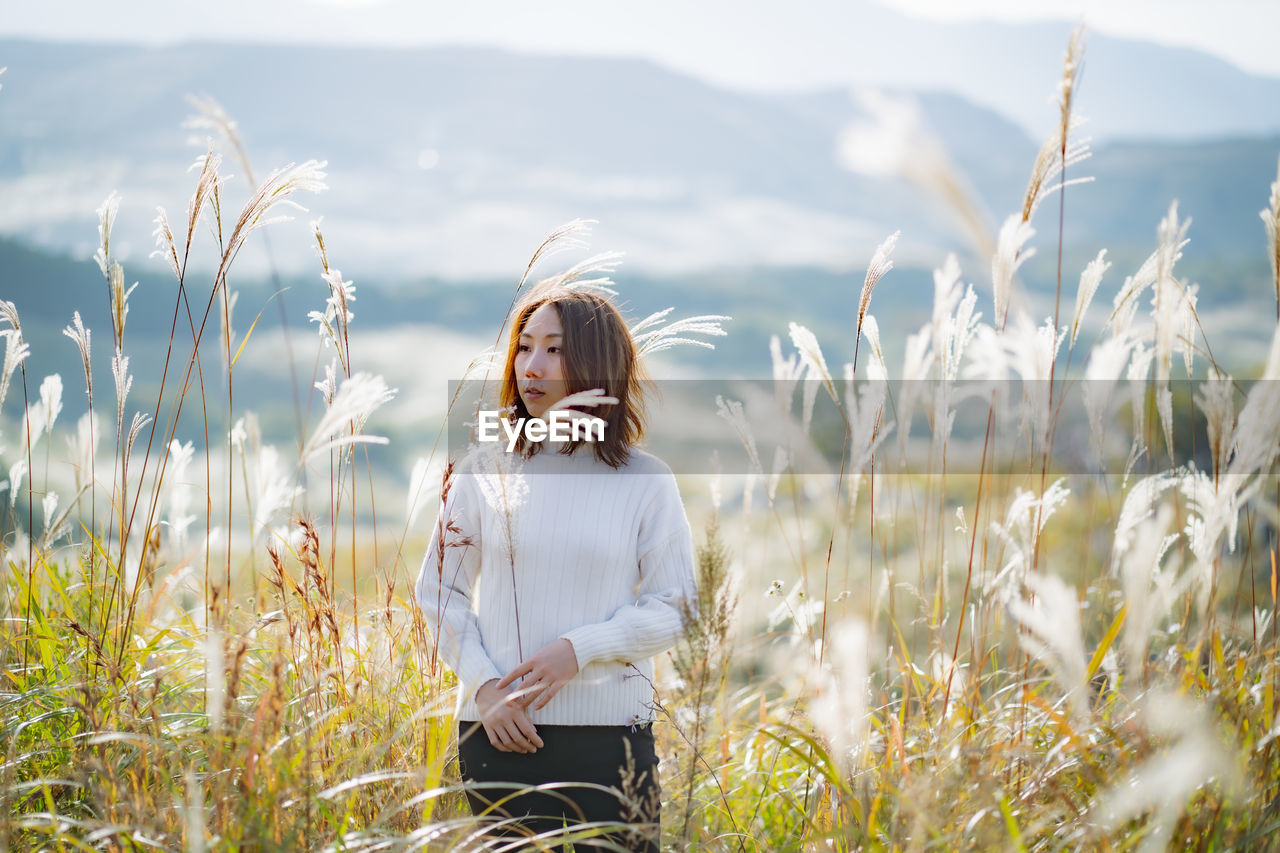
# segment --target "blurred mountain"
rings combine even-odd
[[[865,178],[840,169],[834,156],[838,131],[866,115],[845,91],[755,95],[721,89],[639,60],[529,56],[477,48],[387,50],[200,44],[161,48],[0,41],[0,64],[7,65],[0,105],[0,232],[84,259],[97,245],[95,208],[114,189],[123,196],[114,244],[132,279],[146,263],[156,205],[180,220],[196,176],[183,171],[204,146],[191,146],[181,121],[194,112],[184,94],[211,94],[235,117],[259,181],[270,167],[312,158],[328,160],[330,192],[301,200],[310,210],[271,242],[275,264],[291,276],[318,272],[305,223],[322,215],[332,261],[358,283],[405,286],[428,277],[516,279],[544,233],[574,217],[599,219],[592,247],[626,251],[629,267],[659,278],[725,269],[820,268],[842,274],[858,272],[883,237],[901,228],[898,264],[927,269],[967,244],[938,200],[900,181]],[[1116,259],[1141,258],[1153,245],[1156,224],[1175,197],[1194,222],[1187,254],[1247,278],[1266,270],[1258,212],[1274,177],[1280,137],[1204,139],[1274,129],[1280,82],[1249,76],[1194,52],[1094,39],[1084,86],[1126,108],[1145,139],[1100,143],[1096,156],[1072,173],[1097,175],[1097,182],[1067,192],[1067,256],[1090,257],[1105,246]],[[1016,122],[951,92],[916,91],[922,114],[943,141],[993,227],[1018,208],[1037,145]],[[1047,100],[1061,51],[1060,27],[1027,28],[1014,57],[1028,72],[987,84],[988,100],[1043,73]],[[959,24],[947,37],[970,50],[996,51],[998,28]],[[242,167],[229,156],[224,218],[232,219],[249,188]],[[983,70],[935,45],[959,89],[971,88]],[[263,244],[256,240],[237,263],[240,276],[260,277],[267,266]],[[1036,222],[1043,257],[1056,236],[1056,201],[1043,207]],[[202,232],[192,269],[214,266],[214,242]],[[965,257],[966,273],[982,283],[987,261]]]
[[[990,21],[946,21],[911,18],[886,7],[872,10],[831,0],[823,5],[830,20],[803,47],[814,76],[911,89],[945,89],[1004,116],[1037,138],[1047,133],[1057,118],[1056,91],[1062,72],[1062,60],[1073,22],[1005,23]],[[1280,79],[1250,74],[1224,60],[1197,50],[1087,32],[1075,110],[1089,121],[1084,131],[1101,141],[1124,138],[1202,140],[1248,135],[1274,135],[1280,131]]]

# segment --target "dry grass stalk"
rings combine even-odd
[[[214,131],[232,146],[250,184],[256,183],[248,156],[239,134],[238,124],[225,110],[217,100],[209,96],[196,96],[188,94],[186,98],[187,102],[198,111],[198,115],[188,117],[183,123],[182,127],[193,130]],[[193,136],[191,142],[198,143],[203,140]]]
[[[228,237],[214,281],[215,290],[223,283],[231,265],[251,233],[273,223],[286,221],[289,217],[274,213],[282,205],[302,209],[291,197],[300,192],[320,192],[327,188],[323,181],[325,177],[324,162],[310,160],[298,165],[292,165],[272,172],[256,189],[244,206]],[[216,189],[216,181],[210,181],[210,186],[206,188],[202,169],[202,181],[192,202],[189,230],[194,230],[202,190]],[[204,159],[207,164],[215,155],[209,155]]]
[[[957,219],[979,256],[990,256],[994,246],[986,219],[970,188],[958,172],[940,139],[928,126],[918,104],[912,99],[894,98],[875,90],[861,90],[856,94],[860,105],[868,115],[867,120],[851,124],[842,130],[837,141],[837,160],[847,169],[874,178],[900,177],[941,200]]]
[[[1063,72],[1058,84],[1059,122],[1054,131],[1045,141],[1037,155],[1024,197],[1020,221],[1030,222],[1039,206],[1047,196],[1074,184],[1089,182],[1092,178],[1084,177],[1071,180],[1057,180],[1064,177],[1066,170],[1091,156],[1088,140],[1070,141],[1070,134],[1076,125],[1077,119],[1073,112],[1075,92],[1083,66],[1084,30],[1080,26],[1072,32],[1063,61]]]
[[[697,800],[695,789],[699,776],[707,762],[702,753],[707,743],[715,740],[710,728],[714,723],[714,703],[724,688],[732,655],[730,636],[738,596],[730,585],[728,548],[721,537],[718,518],[713,516],[707,527],[705,542],[696,549],[698,601],[682,600],[682,618],[688,630],[673,653],[674,668],[693,711],[692,725],[685,727],[683,735],[689,747],[688,763],[683,769],[685,784],[685,804],[679,836],[685,844],[698,842],[694,821]]]

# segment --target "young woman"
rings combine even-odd
[[[522,832],[541,832],[584,822],[605,821],[631,824],[629,832],[611,838],[637,849],[657,850],[659,787],[652,729],[654,656],[676,644],[696,606],[691,533],[674,478],[666,464],[636,447],[644,428],[641,370],[628,328],[614,305],[593,293],[558,288],[530,296],[514,313],[499,401],[510,422],[543,418],[567,395],[598,388],[618,402],[589,412],[605,420],[603,440],[556,443],[534,440],[524,431],[510,453],[505,441],[468,455],[451,478],[415,592],[441,655],[461,681],[456,711],[461,771],[468,790],[472,811],[516,818]],[[546,783],[567,783],[539,793],[521,790]]]

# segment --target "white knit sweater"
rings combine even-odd
[[[526,461],[497,449],[474,451],[458,466],[416,583],[416,596],[442,658],[461,680],[455,719],[478,720],[474,691],[489,679],[500,677],[548,643],[562,637],[571,641],[580,670],[542,709],[529,711],[533,724],[624,725],[653,720],[653,656],[676,644],[697,604],[691,534],[673,473],[659,458],[633,448],[627,465],[615,470],[597,460],[588,446],[567,457],[553,444]]]

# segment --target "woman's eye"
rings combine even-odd
[[[526,344],[518,344],[518,352],[528,352],[531,348]]]
[[[548,353],[553,354],[560,354],[560,346],[552,346],[548,348]]]

